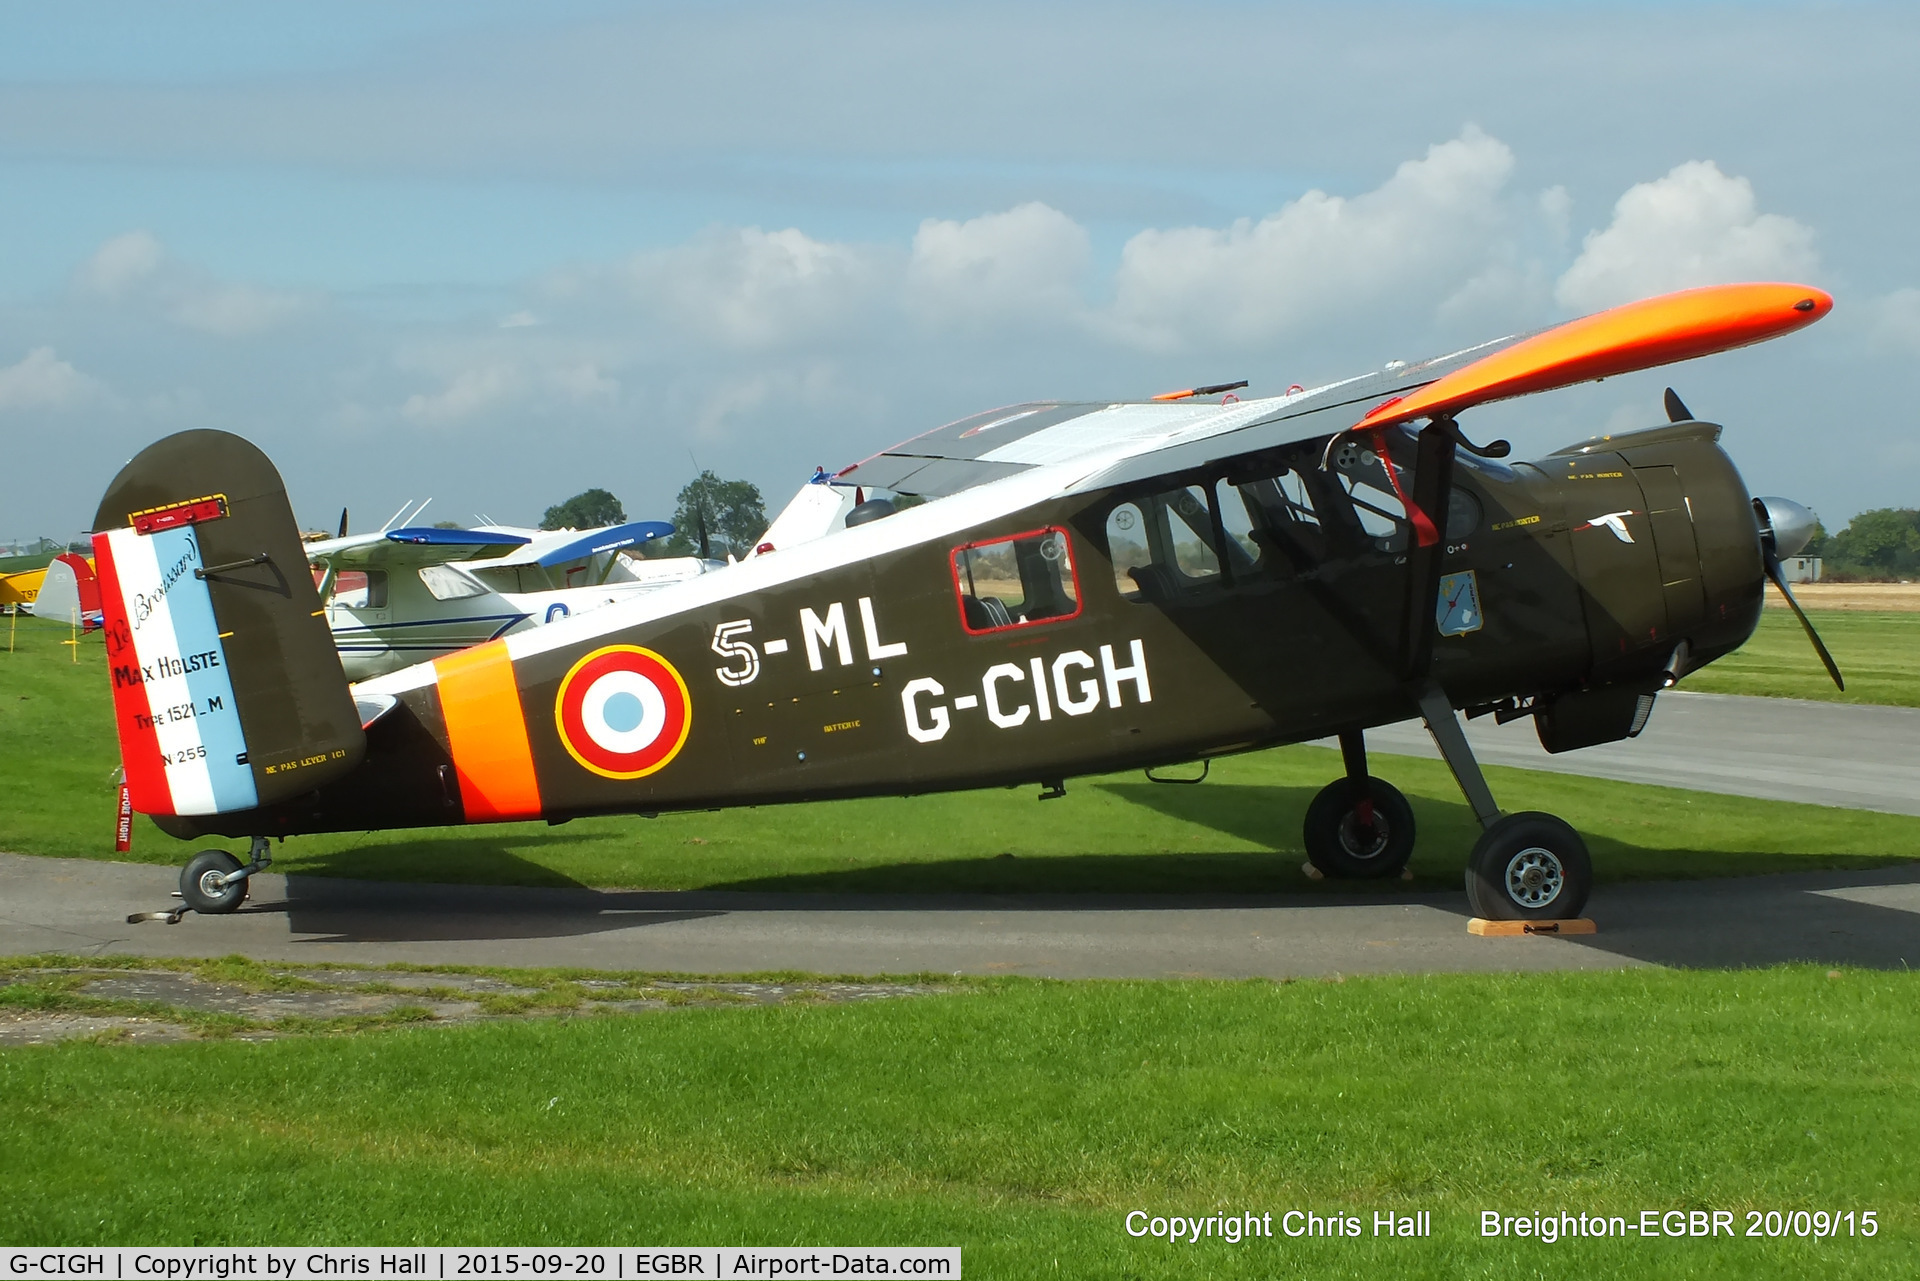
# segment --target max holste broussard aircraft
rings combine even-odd
[[[304,544],[346,677],[353,682],[431,660],[512,633],[613,604],[706,572],[715,564],[696,556],[638,560],[624,553],[675,531],[666,522],[644,521],[586,530],[542,531],[490,525],[472,529],[403,526],[354,535],[344,533],[344,512],[341,536]]]
[[[1508,464],[1504,441],[1476,447],[1458,421],[1471,406],[1746,345],[1806,326],[1831,310],[1829,295],[1801,285],[1749,284],[1692,290],[1631,304],[1534,334],[1279,397],[1200,404],[1209,387],[1141,403],[1028,403],[953,422],[845,469],[839,481],[929,500],[900,510],[882,496],[856,505],[832,531],[659,591],[359,683],[343,678],[280,477],[263,454],[240,437],[203,429],[163,438],[130,461],[108,488],[94,525],[118,733],[132,804],[173,835],[252,837],[250,862],[210,848],[182,872],[186,908],[234,911],[276,837],[318,832],[683,810],[1034,783],[1057,796],[1068,776],[1177,763],[1337,734],[1347,769],[1309,805],[1302,834],[1311,861],[1332,877],[1395,876],[1414,846],[1414,815],[1399,791],[1367,772],[1365,729],[1422,716],[1482,826],[1465,879],[1476,915],[1506,920],[1577,917],[1592,883],[1586,846],[1566,823],[1545,813],[1500,813],[1455,715],[1533,716],[1543,745],[1556,752],[1636,735],[1663,687],[1742,644],[1757,624],[1765,580],[1811,531],[1804,507],[1750,496],[1711,423],[1696,421],[1670,390],[1669,423]]]

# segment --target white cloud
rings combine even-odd
[[[110,296],[116,296],[154,275],[163,262],[164,252],[160,242],[147,231],[139,230],[114,237],[103,243],[81,269],[80,280],[87,289]]]
[[[1314,189],[1258,223],[1244,218],[1224,229],[1198,227],[1140,231],[1124,247],[1116,281],[1114,317],[1118,330],[1150,346],[1169,347],[1200,340],[1252,343],[1325,325],[1393,298],[1401,308],[1427,302],[1437,286],[1449,293],[1486,264],[1502,239],[1501,229],[1513,216],[1502,194],[1514,167],[1513,154],[1505,144],[1470,127],[1457,139],[1429,147],[1425,158],[1404,162],[1380,188],[1350,199]]]
[[[598,361],[583,358],[562,348],[506,349],[489,342],[461,350],[461,345],[423,360],[417,357],[407,362],[449,369],[439,391],[414,393],[401,402],[400,415],[411,422],[435,426],[471,420],[512,404],[520,411],[559,404],[574,406],[616,403],[622,383],[604,373]]]
[[[559,364],[548,370],[544,380],[545,384],[565,399],[577,403],[596,401],[614,401],[618,396],[622,386],[618,381],[604,374],[595,362],[583,361]]]
[[[643,302],[729,346],[759,347],[806,340],[842,325],[871,300],[877,281],[874,254],[852,245],[815,240],[794,228],[771,232],[754,227],[713,230],[683,246],[634,258],[627,267],[631,286]]]
[[[191,329],[224,337],[246,336],[270,330],[310,307],[313,300],[301,295],[212,279],[208,274],[171,258],[160,241],[149,232],[138,230],[114,237],[103,243],[78,272],[81,290],[126,304],[150,308],[169,321]]]
[[[173,319],[190,328],[225,337],[245,336],[273,328],[307,308],[307,300],[297,295],[261,289],[247,285],[226,285],[184,290],[167,312]]]
[[[1906,287],[1866,303],[1863,309],[1873,343],[1880,348],[1920,355],[1920,289]]]
[[[1002,213],[989,214],[963,222],[927,219],[914,236],[906,283],[915,309],[928,319],[980,322],[1007,319],[1054,319],[1081,311],[1081,287],[1091,262],[1091,245],[1087,230],[1067,215],[1040,202],[1027,202]]]
[[[407,398],[401,409],[403,416],[414,421],[434,425],[441,425],[468,418],[500,404],[519,390],[522,381],[513,365],[502,362],[458,371],[439,392],[417,393]]]
[[[106,390],[98,381],[79,371],[69,362],[59,358],[51,346],[42,346],[32,350],[18,363],[0,369],[0,412],[41,409],[62,410],[108,398]]]
[[[1713,161],[1690,161],[1675,167],[1665,177],[1631,187],[1616,203],[1612,224],[1585,237],[1581,254],[1558,282],[1554,296],[1564,307],[1588,311],[1682,288],[1747,280],[1798,279],[1814,274],[1818,266],[1813,230],[1788,217],[1759,213],[1752,186],[1746,178],[1724,175]]]

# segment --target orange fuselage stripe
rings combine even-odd
[[[504,641],[493,641],[435,661],[439,696],[459,783],[465,820],[477,822],[536,817],[541,813],[541,799],[516,678]]]
[[[1374,427],[1657,366],[1760,342],[1812,323],[1831,311],[1832,298],[1822,291],[1802,285],[1766,283],[1704,287],[1641,300],[1566,323],[1468,365],[1403,398],[1377,406],[1356,427]]]

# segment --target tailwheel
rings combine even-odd
[[[1522,812],[1503,817],[1486,828],[1470,855],[1465,878],[1468,902],[1475,915],[1487,920],[1555,920],[1579,917],[1592,887],[1592,868],[1587,848],[1577,832],[1563,820],[1543,812]]]
[[[1303,824],[1303,843],[1310,862],[1326,876],[1353,879],[1379,879],[1398,875],[1409,861],[1416,836],[1413,812],[1402,792],[1383,780],[1368,776],[1363,780],[1341,777],[1320,791],[1308,807]]]
[[[243,866],[239,860],[224,850],[210,849],[196,854],[181,872],[180,891],[184,904],[198,913],[220,914],[235,912],[249,892],[247,879],[229,879],[233,873],[240,871]]]

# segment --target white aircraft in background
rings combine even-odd
[[[348,680],[359,681],[679,583],[726,566],[724,562],[698,557],[644,559],[634,554],[648,542],[671,535],[675,528],[666,522],[642,521],[587,530],[545,531],[493,525],[467,529],[409,526],[319,540],[304,546]]]
[[[360,681],[697,578],[733,563],[708,556],[705,530],[701,531],[701,556],[648,559],[635,554],[647,543],[676,532],[667,522],[643,521],[586,530],[545,531],[490,524],[465,529],[407,526],[308,542],[305,547],[347,679]],[[859,510],[864,491],[838,483],[821,470],[800,490],[757,541],[748,558],[814,541],[842,524],[856,525],[881,513]],[[400,510],[412,521],[425,509],[424,504]]]

